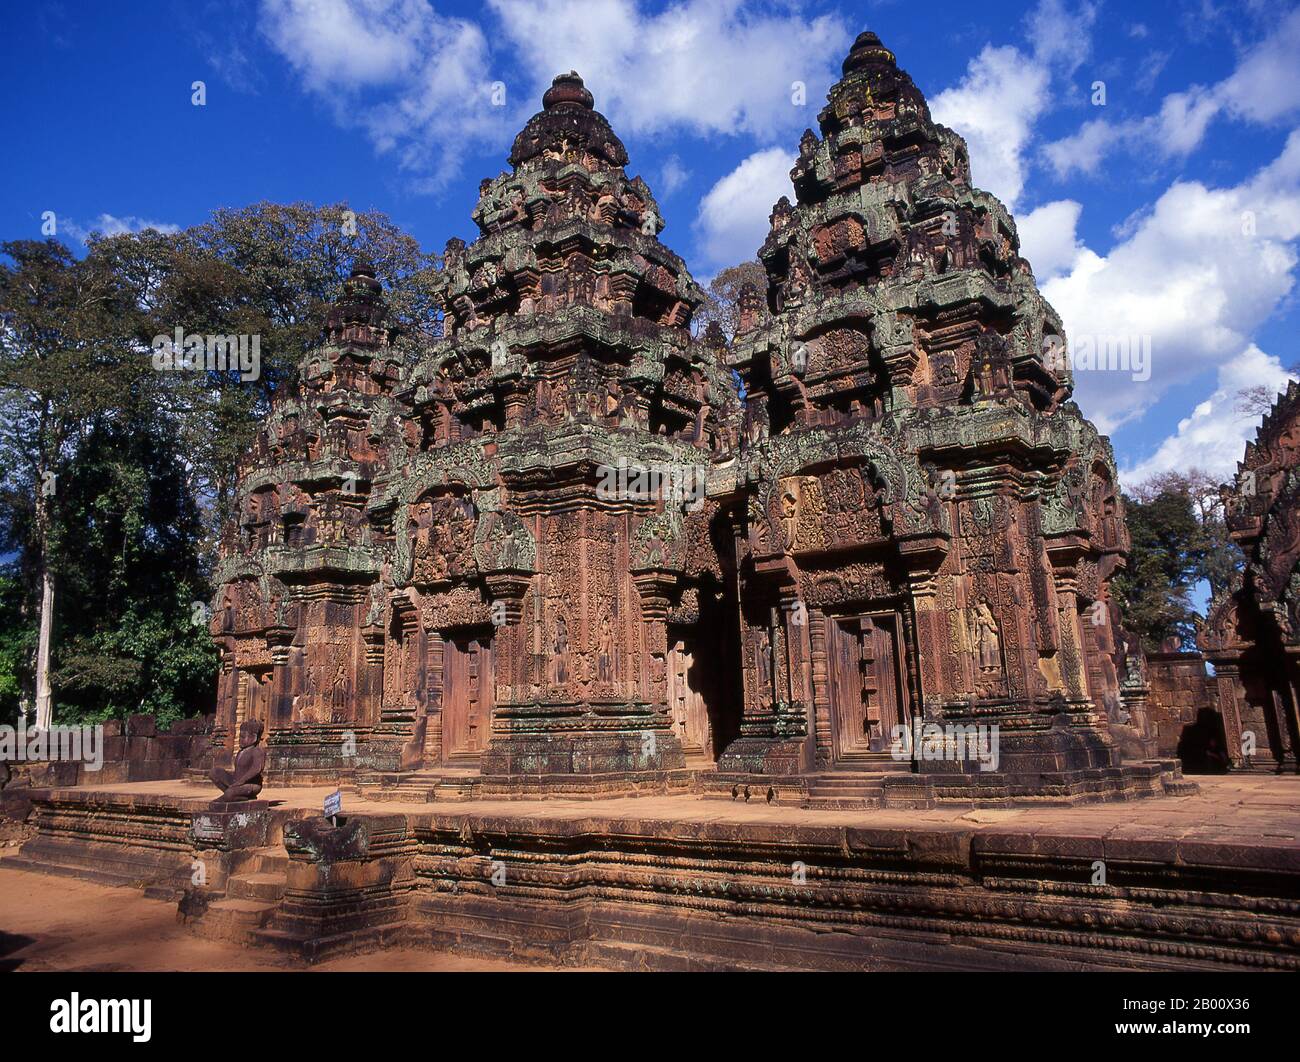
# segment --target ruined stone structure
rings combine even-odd
[[[1212,602],[1198,641],[1217,676],[1219,710],[1233,767],[1295,772],[1300,741],[1300,716],[1296,713],[1300,691],[1300,386],[1293,380],[1261,423],[1255,440],[1248,444],[1234,484],[1223,489],[1229,532],[1246,554],[1246,566],[1229,591]]]
[[[1225,768],[1232,761],[1227,757],[1226,740],[1218,710],[1220,683],[1229,679],[1208,673],[1204,653],[1184,649],[1179,638],[1169,638],[1159,651],[1145,654],[1145,671],[1148,681],[1146,708],[1151,738],[1155,743],[1158,757],[1179,758],[1185,770],[1210,768],[1204,753],[1212,751],[1216,758],[1223,758]],[[1215,745],[1214,749],[1202,748],[1206,744]]]
[[[553,963],[644,969],[1300,969],[1300,846],[1291,823],[1296,778],[1207,778],[1199,794],[1153,752],[1173,711],[1159,657],[1150,669],[1115,620],[1108,587],[1127,542],[1109,447],[1068,400],[1070,377],[1050,359],[1061,325],[1038,294],[1003,207],[970,185],[963,142],[929,119],[924,100],[873,34],[860,36],[794,171],[795,202],[778,202],[761,255],[770,283],[746,295],[736,336],[689,328],[702,294],[658,237],[660,212],[576,74],[559,77],[513,147],[510,172],[483,183],[474,244],[450,243],[441,273],[445,335],[408,357],[388,333],[376,270],[359,262],[331,314],[327,343],[304,361],[300,390],[278,403],[240,475],[240,516],[225,550],[212,630],[222,651],[218,768],[230,762],[242,724],[265,722],[269,767],[262,799],[214,809],[209,783],[51,790],[31,794],[33,836],[5,865],[137,886],[171,902],[193,930],[311,959],[398,944]],[[954,727],[998,726],[993,762],[982,762]],[[1187,799],[1114,806],[1103,799],[1192,789]],[[935,728],[898,759],[900,726]],[[584,805],[513,799],[551,793],[594,797]],[[970,804],[1019,802],[1012,815],[967,812]],[[338,786],[344,813],[321,814]]]
[[[963,140],[931,119],[923,96],[872,33],[859,36],[792,173],[797,202],[778,202],[761,253],[769,284],[745,296],[735,337],[690,331],[703,292],[657,236],[664,223],[648,186],[626,175],[627,153],[576,74],[558,77],[512,147],[509,171],[481,184],[475,242],[449,241],[442,265],[443,337],[408,360],[391,344],[376,270],[359,262],[330,316],[327,343],[304,360],[298,393],[277,403],[240,475],[238,524],[224,549],[212,631],[222,652],[219,735],[227,751],[243,720],[266,723],[273,781],[337,781],[429,792],[451,782],[484,794],[605,793],[683,788],[783,801],[849,795],[905,803],[1034,795],[1069,799],[1162,792],[1161,764],[1123,766],[1108,722],[1127,719],[1109,583],[1127,542],[1111,449],[1071,402],[1060,320],[1039,294],[1005,207],[972,185]],[[973,757],[953,728],[996,728],[993,757]],[[932,728],[899,756],[899,728]]]

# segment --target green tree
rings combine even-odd
[[[186,455],[190,489],[199,502],[205,526],[204,553],[213,553],[232,503],[236,463],[250,446],[259,421],[277,390],[294,379],[300,358],[320,341],[330,306],[359,255],[374,263],[390,307],[390,323],[412,343],[437,333],[439,318],[434,259],[380,212],[352,212],[345,203],[318,207],[308,204],[281,205],[264,202],[242,208],[217,210],[210,221],[172,235],[150,231],[94,241],[93,253],[112,263],[112,269],[132,286],[141,310],[137,338],[146,345],[157,335],[172,336],[178,327],[186,334],[259,336],[261,371],[256,381],[244,381],[231,373],[173,373],[164,412],[174,420],[178,437]]]
[[[39,721],[48,724],[56,691],[61,719],[93,719],[147,709],[167,718],[203,709],[213,698],[216,656],[204,627],[191,622],[194,601],[208,601],[217,541],[233,500],[235,468],[276,392],[294,378],[300,357],[320,340],[331,303],[358,255],[374,262],[391,307],[390,320],[411,345],[440,328],[433,260],[381,213],[350,212],[345,205],[263,204],[216,212],[210,221],[179,233],[146,232],[91,240],[84,259],[54,241],[0,243],[0,548],[11,560],[0,582],[0,712],[35,696]],[[238,371],[157,372],[152,362],[154,336],[173,336],[178,326],[184,334],[258,336],[261,361],[256,379],[244,380]]]
[[[767,275],[764,266],[756,259],[720,270],[712,279],[705,290],[706,298],[696,315],[693,323],[701,335],[710,322],[717,321],[725,335],[730,338],[735,335],[739,321],[739,301],[741,293],[746,287],[752,287],[764,298],[767,288]]]
[[[1139,497],[1124,498],[1131,544],[1127,568],[1115,577],[1114,586],[1126,627],[1141,637],[1144,648],[1155,652],[1165,638],[1175,636],[1189,641],[1194,635],[1195,612],[1190,593],[1205,571],[1207,545],[1191,494],[1177,485],[1168,485],[1154,493],[1145,490],[1146,501]]]
[[[57,520],[59,482],[79,450],[81,440],[96,415],[128,403],[127,396],[147,379],[149,365],[130,350],[137,309],[130,287],[93,255],[77,261],[61,243],[52,240],[7,242],[0,245],[0,302],[0,470],[4,475],[5,502],[14,509],[5,519],[5,528],[21,535],[22,565],[39,593],[39,628],[35,680],[36,723],[45,728],[51,721],[50,654],[55,607],[56,570],[51,548]]]
[[[1244,566],[1244,556],[1240,548],[1230,537],[1225,518],[1223,487],[1214,476],[1197,466],[1182,472],[1170,471],[1153,477],[1133,490],[1134,496],[1140,501],[1147,502],[1166,492],[1188,497],[1199,528],[1199,535],[1187,545],[1197,559],[1195,582],[1206,581],[1212,596],[1228,589],[1234,577]]]
[[[28,698],[34,682],[32,671],[37,639],[37,629],[32,617],[27,614],[27,603],[21,578],[12,568],[0,569],[0,724],[14,725],[21,711],[25,712]]]
[[[60,642],[52,678],[62,714],[91,722],[146,710],[165,721],[212,708],[218,656],[195,605],[205,602],[211,594],[194,545],[202,539],[198,510],[187,488],[170,422],[141,410],[120,410],[99,419],[88,435],[60,490],[60,513],[54,545],[63,593],[56,613]]]

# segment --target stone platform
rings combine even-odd
[[[1159,800],[1066,807],[824,810],[671,795],[603,800],[400,802],[348,797],[337,828],[318,816],[327,788],[264,790],[265,807],[243,822],[208,819],[206,792],[179,781],[48,791],[36,796],[37,836],[3,864],[144,885],[169,900],[200,933],[276,948],[308,961],[386,945],[422,946],[528,962],[641,969],[1298,969],[1300,953],[1300,779],[1252,776],[1201,777],[1199,793]],[[185,884],[197,863],[204,867],[202,887]]]

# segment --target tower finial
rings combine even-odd
[[[868,30],[859,34],[842,66],[843,75],[847,76],[851,73],[865,69],[870,66],[896,66],[895,56],[889,49],[885,48],[877,34]]]
[[[591,92],[585,88],[582,78],[574,70],[570,72],[556,76],[551,86],[543,96],[543,109],[550,110],[561,105],[570,104],[577,105],[589,110],[594,108],[594,99]]]

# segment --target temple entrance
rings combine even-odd
[[[494,701],[494,677],[490,639],[464,636],[448,637],[444,645],[442,708],[442,757],[445,764],[467,766],[476,764],[489,739],[492,708]]]
[[[237,726],[248,720],[259,720],[265,725],[269,723],[269,706],[271,687],[271,669],[255,670],[241,669],[238,707],[237,714]]]
[[[888,750],[894,728],[903,722],[903,694],[899,664],[899,619],[896,612],[827,617],[827,653],[830,684],[831,726],[834,760],[841,761],[862,758]]]
[[[670,639],[667,667],[669,709],[684,752],[688,758],[703,757],[712,762],[714,758],[711,733],[702,675],[703,668],[685,638]]]

